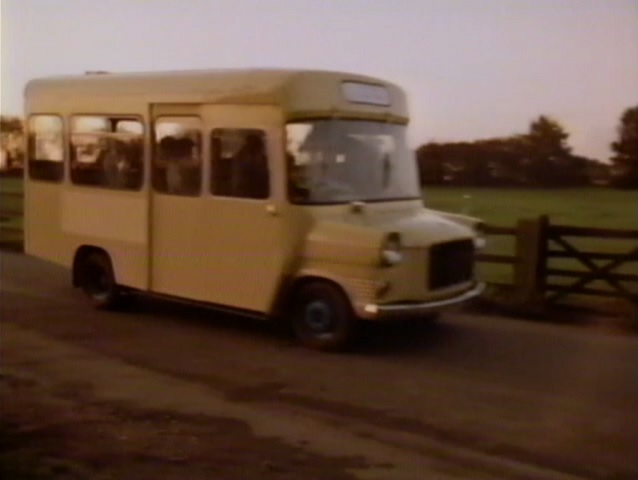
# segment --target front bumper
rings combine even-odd
[[[479,283],[470,289],[456,296],[430,302],[420,303],[374,304],[366,304],[362,309],[360,315],[363,319],[376,320],[380,320],[406,318],[413,318],[442,310],[465,302],[480,295],[485,289],[485,283]]]

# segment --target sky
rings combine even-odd
[[[429,141],[465,141],[526,132],[531,121],[543,113],[559,121],[570,134],[569,142],[576,154],[607,160],[622,111],[638,104],[638,0],[0,0],[1,33],[0,112],[22,115],[22,91],[29,78],[97,70],[120,72],[216,68],[269,67],[343,70],[375,76],[398,83],[408,92],[411,117],[409,140],[414,147]]]

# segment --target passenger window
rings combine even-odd
[[[198,196],[201,190],[201,139],[200,118],[185,116],[183,117],[161,117],[155,123],[155,151],[153,165],[153,186],[156,191],[175,195]]]
[[[143,177],[143,157],[144,127],[140,121],[128,118],[97,116],[74,116],[71,121],[71,179],[74,184],[125,190],[137,190],[141,188]]]
[[[61,117],[52,115],[34,115],[29,118],[28,127],[28,165],[29,175],[32,179],[61,182],[64,176],[64,155],[63,122]]]
[[[211,134],[211,191],[214,195],[245,198],[262,199],[268,198],[270,194],[268,163],[265,132],[254,129],[214,129]]]

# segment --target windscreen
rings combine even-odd
[[[416,163],[413,153],[407,147],[405,138],[406,126],[382,122],[346,120],[318,120],[299,123],[289,123],[286,128],[287,136],[288,191],[291,202],[301,204],[332,204],[362,201],[366,202],[400,200],[420,198]]]

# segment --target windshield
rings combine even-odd
[[[327,204],[357,201],[382,201],[420,198],[416,162],[412,152],[407,149],[405,138],[406,127],[402,125],[370,121],[330,120],[321,120],[299,123],[291,123],[286,126],[287,140],[288,189],[290,199],[293,203],[308,204]]]

